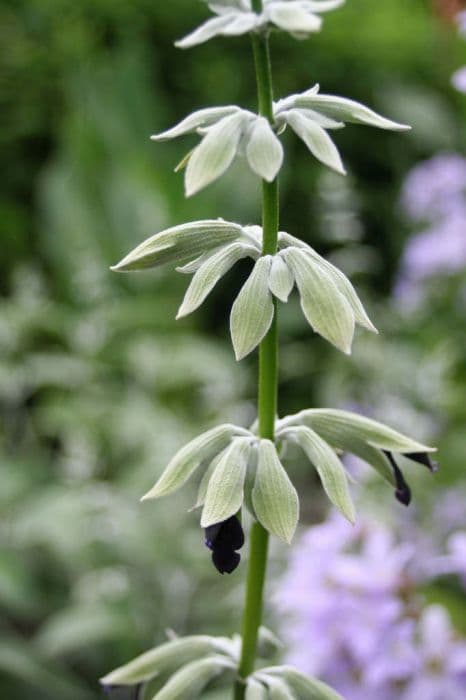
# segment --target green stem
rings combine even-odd
[[[268,532],[256,521],[252,526],[250,540],[250,549],[242,627],[242,647],[239,668],[239,677],[244,680],[254,670],[257,651],[258,633],[262,618],[263,597],[268,551]],[[278,375],[278,355],[277,304],[274,300],[275,310],[271,328],[260,345],[259,356],[258,418],[260,438],[274,440],[274,426],[277,409]],[[273,100],[272,77],[268,39],[267,34],[253,34],[252,38],[258,93],[259,113],[273,123]],[[263,255],[274,255],[277,250],[279,215],[278,180],[271,182],[262,181],[262,201]],[[244,700],[245,684],[240,679],[235,685],[234,700]],[[253,0],[253,8],[257,13],[262,10],[262,0]]]

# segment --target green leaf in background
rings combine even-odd
[[[52,665],[41,657],[30,645],[24,643],[12,633],[5,637],[0,637],[0,667],[3,677],[14,677],[22,684],[18,687],[30,686],[37,692],[45,693],[46,697],[63,698],[63,700],[90,700],[91,694],[71,672],[63,672],[56,664]]]

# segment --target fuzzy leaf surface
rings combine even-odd
[[[224,657],[218,656],[211,656],[188,664],[175,673],[162,688],[154,695],[153,700],[185,700],[192,698],[197,697],[209,682],[227,670],[234,670],[234,664]]]
[[[270,532],[288,543],[292,540],[299,518],[299,502],[298,495],[285,470],[280,461],[274,444],[268,440],[260,440],[258,448],[258,460],[256,477],[252,495],[252,500],[256,516],[260,523]]]
[[[305,113],[299,110],[293,109],[286,114],[286,120],[291,127],[295,132],[304,142],[312,154],[322,163],[342,175],[346,174],[340,155],[337,148],[325,130],[314,120],[307,117]]]
[[[286,303],[294,285],[294,277],[292,272],[281,255],[273,256],[269,279],[269,289],[275,296],[283,302]]]
[[[322,433],[326,430],[332,430],[334,435],[341,435],[343,440],[345,436],[357,436],[372,446],[379,449],[407,454],[421,452],[434,452],[435,448],[424,445],[401,433],[377,421],[355,413],[336,409],[309,409],[296,414],[298,421],[307,424],[317,432]]]
[[[253,171],[260,177],[271,183],[277,175],[283,162],[283,148],[279,140],[273,131],[267,119],[260,115],[255,121],[251,129],[249,140],[246,151],[248,162]]]
[[[183,486],[202,462],[210,460],[228,445],[234,435],[241,431],[236,426],[228,424],[217,426],[195,438],[176,453],[152,489],[142,497],[142,501],[161,497],[169,494]]]
[[[195,273],[186,292],[182,303],[178,311],[177,318],[183,317],[191,313],[201,305],[217,283],[233,266],[240,259],[248,256],[252,257],[256,257],[257,253],[257,249],[239,242],[235,242],[225,247],[214,253],[203,262]]]
[[[269,278],[272,260],[272,256],[263,256],[258,259],[248,279],[243,286],[232,307],[230,318],[230,330],[236,359],[240,360],[250,353],[262,340],[269,329],[273,319],[274,307],[271,294],[269,290]]]
[[[225,117],[240,111],[239,107],[232,105],[220,107],[206,108],[197,111],[189,115],[173,127],[163,132],[151,136],[151,140],[158,141],[163,141],[178,137],[194,131],[201,127],[205,127],[210,125]]]
[[[265,673],[283,678],[289,685],[300,700],[344,700],[343,697],[327,685],[316,679],[309,677],[290,666],[277,666],[264,669],[261,669],[261,673]]]
[[[240,225],[218,219],[219,220],[202,220],[184,224],[167,229],[150,237],[140,244],[111,269],[115,271],[127,271],[148,269],[168,263],[173,262],[180,264],[186,263],[200,256],[206,252],[221,245],[225,245],[236,240],[241,236],[242,230]]]
[[[220,177],[231,164],[237,152],[246,117],[242,111],[228,116],[211,126],[199,145],[195,148],[190,158],[186,169],[185,180],[185,190],[188,197],[193,195]]]
[[[299,426],[284,432],[296,440],[318,472],[323,488],[329,499],[351,523],[355,523],[355,510],[349,489],[347,476],[344,467],[334,451],[327,442],[309,427]]]
[[[215,468],[208,484],[201,520],[201,527],[206,528],[217,523],[225,521],[231,516],[238,512],[242,505],[244,494],[244,484],[250,449],[250,438],[235,438],[227,449]]]
[[[245,700],[267,700],[268,696],[268,692],[266,687],[264,686],[262,682],[251,677],[248,677],[246,685]]]
[[[221,643],[214,637],[201,635],[179,638],[165,643],[152,649],[137,657],[128,663],[116,669],[101,679],[102,685],[134,685],[149,680],[162,673],[176,669],[185,664],[199,658],[203,658],[207,654],[217,653],[222,650]]]
[[[283,251],[287,262],[294,274],[301,298],[301,305],[304,313],[313,330],[318,333],[346,354],[350,354],[352,341],[354,333],[355,319],[350,305],[337,288],[327,272],[309,258],[302,249],[290,247]]]

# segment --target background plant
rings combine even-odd
[[[77,4],[66,2],[2,4],[4,82],[2,88],[6,125],[2,131],[2,149],[9,166],[2,184],[2,346],[3,464],[2,596],[4,612],[1,691],[7,696],[62,698],[64,693],[42,669],[51,665],[74,671],[71,696],[76,698],[78,677],[90,697],[99,696],[94,680],[104,667],[114,666],[151,645],[169,624],[184,634],[203,626],[216,633],[237,628],[231,617],[241,578],[220,581],[207,569],[188,515],[171,524],[170,534],[183,548],[163,547],[151,534],[163,527],[165,511],[162,503],[150,514],[135,503],[153,473],[153,460],[140,455],[153,448],[140,441],[128,451],[129,432],[117,430],[112,421],[92,419],[98,393],[102,416],[118,411],[109,387],[122,386],[118,407],[135,437],[136,415],[152,428],[152,403],[175,423],[160,463],[169,458],[181,439],[180,415],[188,438],[207,425],[227,419],[246,425],[252,414],[254,360],[244,368],[244,384],[233,391],[240,373],[226,346],[217,365],[225,375],[221,394],[207,392],[207,379],[189,383],[189,404],[178,366],[164,364],[151,383],[139,381],[138,362],[144,361],[144,377],[155,363],[157,338],[172,344],[180,332],[173,320],[185,280],[170,273],[144,279],[116,278],[105,271],[107,264],[161,223],[225,213],[244,221],[254,221],[256,202],[249,184],[233,172],[197,198],[184,202],[178,178],[166,169],[184,153],[185,144],[157,148],[157,158],[145,139],[153,129],[161,129],[196,104],[208,104],[213,84],[222,103],[231,99],[232,84],[239,103],[254,104],[252,82],[232,83],[249,60],[240,39],[219,56],[218,47],[207,43],[193,62],[171,47],[171,37],[180,36],[201,18],[202,10],[193,3]],[[425,2],[380,4],[356,1],[328,19],[325,36],[313,38],[313,66],[331,92],[346,93],[351,78],[353,96],[415,126],[400,152],[390,134],[384,134],[382,151],[373,144],[380,135],[368,130],[342,132],[340,140],[352,177],[336,182],[291,141],[294,187],[286,170],[282,179],[283,228],[291,230],[316,226],[320,246],[365,289],[381,334],[377,339],[361,334],[351,360],[321,351],[322,341],[312,338],[299,310],[282,319],[281,401],[286,414],[312,404],[358,406],[396,426],[413,430],[426,438],[436,429],[442,457],[441,483],[461,480],[464,449],[463,271],[447,278],[433,277],[425,303],[409,317],[387,297],[409,226],[395,206],[402,176],[412,164],[442,149],[464,151],[464,101],[449,88],[449,76],[463,61],[463,48],[449,27],[438,22]],[[84,485],[92,496],[102,482],[118,495],[117,506],[108,500],[106,512],[129,512],[122,538],[112,527],[94,555],[79,526],[65,533],[47,499],[55,491],[57,505],[71,500],[71,490]],[[227,281],[192,319],[190,329],[201,337],[200,357],[183,371],[199,369],[209,335],[216,348],[226,335],[225,320],[233,299]],[[309,83],[308,46],[275,36],[277,90],[284,93],[289,83],[287,64],[295,65],[296,85]],[[138,611],[144,596],[161,590],[179,600],[188,590],[186,612],[172,606],[166,619]],[[65,357],[84,358],[92,373],[77,385],[57,362],[48,362],[47,374],[37,360],[61,348]],[[108,586],[95,586],[95,577],[117,560],[132,580],[109,601]],[[78,625],[91,599],[95,610],[122,621],[99,632]],[[140,325],[143,305],[147,342],[135,357],[117,346]],[[76,284],[77,272],[88,268],[91,257],[99,260],[93,269],[114,304],[94,296],[101,285]],[[322,500],[310,496],[302,517],[316,520],[322,513]],[[21,525],[41,503],[45,503],[26,538]],[[73,642],[64,647],[56,621],[68,614],[65,629]],[[230,275],[231,287],[239,288],[246,271],[242,265]],[[72,451],[78,470],[70,483],[65,456]],[[112,331],[103,345],[97,344],[107,312]],[[166,298],[159,317],[151,300],[155,293]],[[167,432],[144,430],[144,439],[163,440]],[[199,592],[208,586],[218,603],[212,607]],[[77,524],[89,516],[82,505],[73,511]],[[63,184],[72,181],[73,205],[63,194]],[[49,640],[40,646],[40,632],[49,628]],[[354,42],[346,41],[349,20],[355,34]],[[61,428],[66,398],[68,430]],[[231,200],[233,181],[242,195]],[[169,88],[163,67],[171,65]],[[232,396],[223,410],[224,389]],[[276,568],[283,552],[273,550]],[[126,387],[138,388],[141,402]],[[418,502],[424,485],[415,483]],[[377,498],[392,498],[383,488]],[[141,595],[133,595],[138,577]],[[85,226],[75,223],[86,212]],[[311,195],[310,178],[318,185]],[[80,425],[79,441],[72,440]]]

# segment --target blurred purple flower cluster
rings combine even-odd
[[[283,618],[282,635],[290,650],[287,660],[306,672],[326,680],[348,700],[464,700],[466,685],[466,640],[458,636],[444,607],[426,604],[419,589],[445,574],[456,575],[460,584],[466,585],[466,532],[458,529],[459,523],[447,523],[442,537],[449,538],[450,552],[444,556],[438,541],[431,541],[427,534],[408,521],[403,526],[403,537],[398,539],[389,528],[368,518],[353,528],[335,513],[323,524],[312,527],[303,535],[292,556],[289,568],[276,593],[276,605]],[[462,527],[465,528],[463,499]]]
[[[444,153],[436,156],[416,166],[407,176],[402,193],[402,207],[409,219],[416,224],[425,223],[426,227],[420,232],[411,237],[407,244],[402,258],[400,272],[396,289],[396,296],[408,302],[416,302],[422,295],[422,280],[437,274],[457,272],[466,266],[466,158],[454,153]]]
[[[466,93],[466,66],[463,66],[454,73],[452,77],[452,84],[457,90],[461,92]],[[459,32],[462,37],[466,38],[466,11],[461,11],[456,17],[457,24],[459,29]]]

